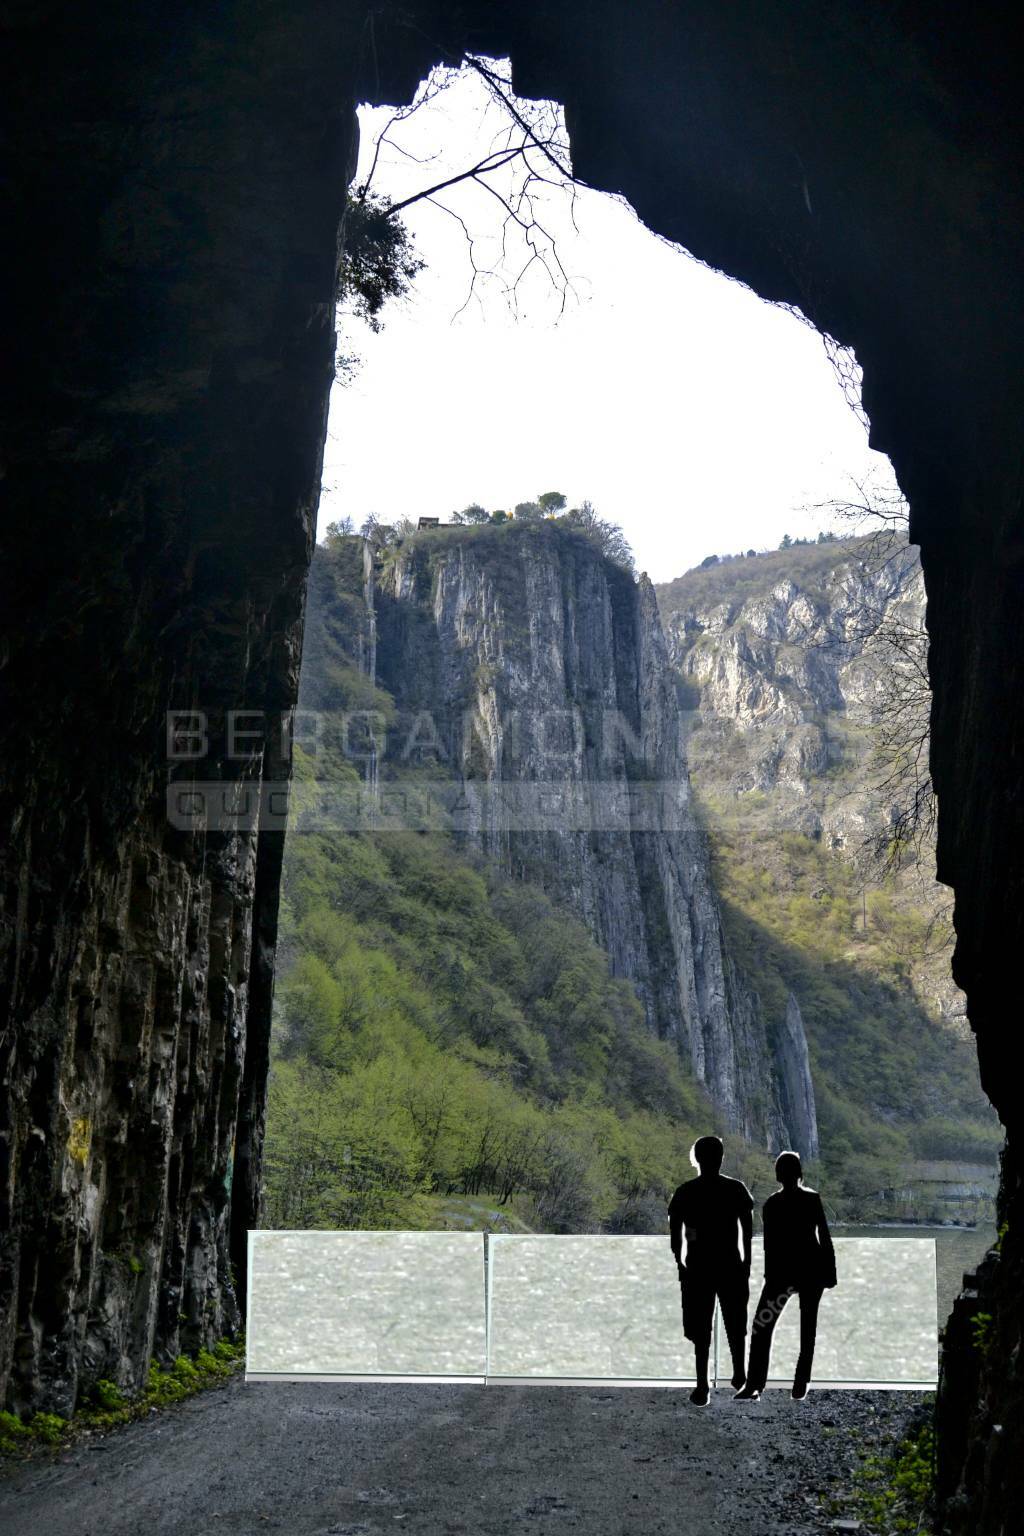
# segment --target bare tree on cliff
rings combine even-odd
[[[918,861],[934,846],[937,804],[929,768],[931,689],[928,668],[928,637],[922,616],[907,613],[894,604],[875,605],[865,600],[860,603],[853,632],[834,642],[851,650],[859,648],[874,661],[879,694],[874,735],[871,790],[888,805],[889,820],[867,838],[863,852],[871,859],[882,862],[884,872]],[[850,496],[817,506],[847,526],[851,537],[868,537],[860,555],[875,572],[903,558],[909,546],[909,507],[898,486],[851,478]]]
[[[632,573],[636,569],[632,550],[620,527],[600,517],[589,500],[584,500],[578,508],[571,509],[565,515],[565,521],[582,533],[608,558]]]

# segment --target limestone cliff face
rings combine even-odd
[[[750,749],[731,775],[734,789],[781,789],[805,798],[811,783],[840,753],[836,716],[843,715],[850,725],[871,726],[886,695],[881,671],[887,653],[871,646],[880,621],[898,614],[903,624],[918,629],[924,614],[924,589],[916,551],[906,546],[882,556],[872,555],[869,539],[824,550],[813,545],[804,571],[799,547],[787,562],[772,554],[734,562],[743,572],[730,585],[687,594],[685,577],[662,590],[666,634],[673,663],[700,689],[701,722],[713,730],[730,725],[747,734]],[[762,562],[766,576],[758,583]]]
[[[726,948],[703,835],[690,808],[679,703],[652,586],[644,576],[637,583],[581,538],[543,526],[434,536],[399,554],[379,580],[377,680],[396,696],[406,730],[437,741],[434,752],[462,785],[463,831],[511,872],[540,883],[579,912],[609,955],[615,973],[633,980],[653,1030],[674,1039],[730,1125],[763,1146],[797,1139],[783,1107],[790,1075],[806,1075],[801,1102],[814,1093],[799,1053],[783,1068],[790,1039],[769,1040],[757,997],[744,986]]]
[[[922,709],[923,729],[927,730],[927,700],[914,702],[911,650],[923,666],[925,592],[917,551],[912,547],[882,548],[870,537],[841,544],[814,546],[734,561],[658,588],[671,659],[693,691],[687,749],[700,800],[709,806],[747,807],[751,826],[806,834],[841,859],[863,865],[866,886],[877,887],[881,876],[865,850],[872,839],[883,841],[897,818],[899,795],[877,755],[879,722],[895,709]],[[915,961],[913,983],[928,1012],[964,1032],[964,998],[950,976],[950,947],[939,947]],[[949,908],[948,895],[935,883],[928,852],[920,866],[905,867],[896,878],[897,898],[935,915]],[[893,671],[904,673],[904,684],[893,688]]]
[[[819,1149],[818,1124],[807,1042],[801,1011],[796,997],[791,991],[787,1001],[777,1058],[781,1082],[783,1110],[791,1135],[791,1145],[809,1159],[817,1157]]]

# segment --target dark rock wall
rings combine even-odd
[[[167,825],[165,710],[208,711],[209,745],[200,778],[278,778],[273,732],[226,758],[224,709],[285,709],[295,696],[303,596],[334,347],[333,291],[338,217],[353,146],[352,40],[326,7],[304,7],[335,63],[323,72],[278,7],[227,7],[205,21],[202,10],[22,7],[2,42],[13,136],[5,156],[4,223],[15,264],[14,310],[5,345],[2,860],[3,1021],[0,1034],[0,1372],[10,1405],[70,1410],[80,1382],[106,1376],[137,1383],[151,1354],[195,1345],[233,1326],[259,1143],[281,834],[193,835]]]
[[[566,101],[579,174],[628,195],[648,224],[773,299],[792,303],[858,352],[875,445],[890,453],[910,502],[926,580],[935,697],[932,762],[940,796],[939,873],[957,892],[957,979],[967,993],[985,1084],[1010,1134],[1002,1191],[1008,1231],[990,1281],[995,1333],[963,1444],[1003,1443],[1005,1451],[965,1458],[964,1497],[975,1532],[1005,1530],[1024,1493],[1020,1433],[1024,1198],[1016,1043],[1016,972],[1024,919],[1021,669],[1024,653],[1024,531],[1021,518],[1022,341],[1020,59],[1006,8],[761,0],[566,0],[566,4],[423,3],[398,10],[325,0],[190,7],[19,3],[4,10],[4,109],[14,123],[2,193],[14,308],[4,405],[7,699],[2,716],[5,935],[0,1266],[7,1295],[0,1370],[14,1369],[9,1399],[66,1404],[87,1339],[133,1315],[132,1370],[140,1369],[147,1334],[173,1347],[172,1313],[203,1314],[190,1280],[227,1315],[224,1262],[210,1257],[226,1163],[224,1147],[245,1032],[263,1029],[241,995],[251,956],[251,849],[175,845],[166,835],[159,790],[165,706],[289,698],[330,365],[330,287],[354,99],[403,100],[431,60],[465,45],[514,55],[519,90]],[[129,1237],[156,1223],[143,1260],[159,1276],[128,1301],[96,1280],[105,1213],[124,1209]],[[270,963],[274,880],[269,870],[256,971]],[[259,1074],[250,1066],[246,1138],[258,1142]]]

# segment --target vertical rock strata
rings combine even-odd
[[[798,1100],[814,1102],[806,1057],[793,1048],[794,1031],[769,1042],[757,998],[743,984],[727,952],[705,842],[689,804],[680,712],[652,586],[645,577],[636,582],[580,537],[555,528],[537,527],[423,539],[393,562],[382,579],[377,648],[378,680],[395,694],[406,728],[426,715],[464,789],[464,830],[509,871],[540,884],[575,908],[610,955],[613,971],[634,981],[652,1029],[674,1040],[730,1126],[764,1146],[787,1139],[783,1081],[805,1076]]]
[[[794,994],[789,992],[777,1054],[777,1058],[781,1080],[783,1113],[790,1133],[789,1144],[807,1158],[817,1157],[819,1149],[818,1125],[806,1034],[799,1004]]]

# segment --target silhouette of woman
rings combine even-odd
[[[806,1397],[813,1359],[818,1311],[823,1290],[836,1286],[835,1255],[820,1195],[803,1184],[800,1157],[793,1151],[783,1151],[775,1163],[775,1174],[782,1188],[767,1199],[763,1208],[764,1282],[751,1331],[750,1350],[746,1384],[734,1395],[739,1399],[758,1399],[767,1382],[774,1327],[789,1298],[797,1294],[800,1307],[800,1346],[791,1396],[798,1401]]]

